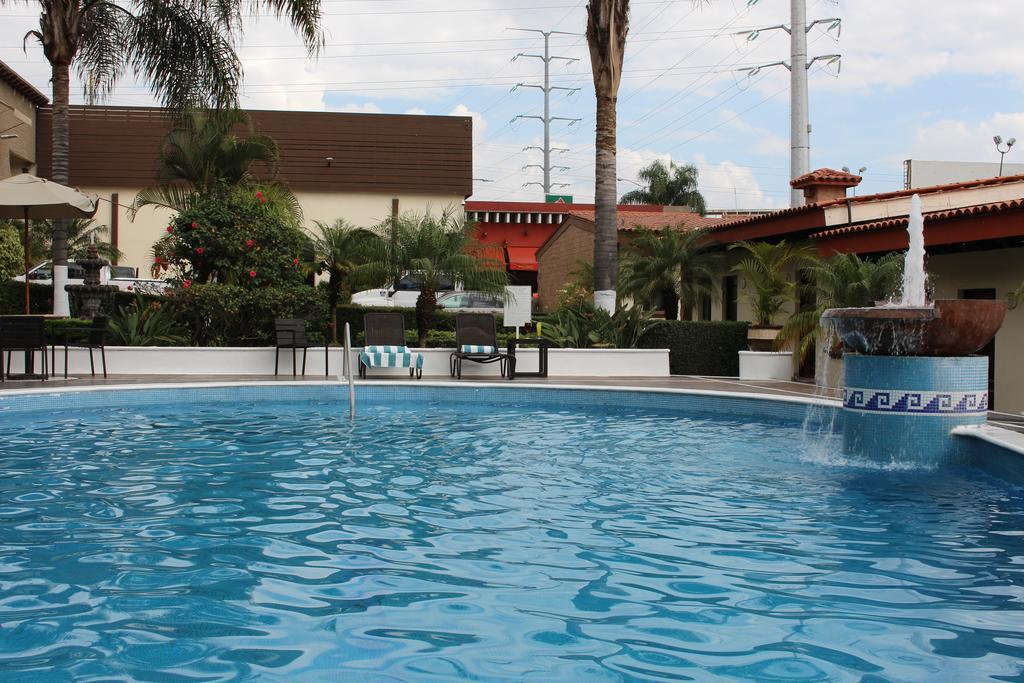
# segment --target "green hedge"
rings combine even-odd
[[[24,283],[12,280],[0,281],[0,315],[16,315],[24,313]],[[51,285],[30,284],[30,300],[31,312],[35,314],[45,314],[52,312],[52,289]]]
[[[737,376],[739,372],[738,361],[738,352],[748,348],[747,334],[750,322],[716,321],[662,321],[655,324],[640,340],[639,348],[670,348],[670,372],[675,375]]]
[[[337,318],[340,339],[346,322],[350,323],[352,332],[352,340],[354,345],[361,343],[362,335],[364,330],[363,317],[366,313],[375,312],[399,312],[403,314],[405,330],[407,335],[411,332],[415,333],[417,329],[416,325],[415,308],[368,307],[345,305],[338,307]],[[455,314],[439,310],[435,314],[431,330],[454,332],[455,326]]]

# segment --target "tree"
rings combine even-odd
[[[4,281],[24,272],[24,252],[22,244],[22,239],[17,229],[12,223],[0,222],[0,281]]]
[[[815,304],[794,313],[783,326],[776,340],[776,346],[780,348],[790,343],[795,344],[801,361],[805,359],[814,347],[820,328],[821,315],[829,308],[868,307],[892,297],[902,283],[903,269],[903,253],[891,253],[876,260],[862,259],[856,254],[837,254],[826,260],[811,263],[806,269],[816,293]]]
[[[622,70],[629,15],[629,0],[591,0],[587,6],[587,35],[596,99],[595,175],[595,229],[594,252],[595,287],[594,297],[595,305],[611,314],[616,310],[617,263],[618,257],[616,202],[616,105]]]
[[[660,160],[655,160],[649,165],[640,170],[637,177],[647,186],[628,192],[621,197],[620,202],[624,204],[646,204],[672,206],[687,206],[704,216],[706,209],[705,201],[698,189],[698,170],[693,164],[687,164],[680,166],[669,160],[668,167]]]
[[[754,325],[764,327],[772,326],[786,302],[792,298],[797,289],[788,269],[812,262],[815,252],[809,247],[794,247],[783,240],[775,244],[761,241],[743,241],[731,245],[729,249],[743,249],[748,253],[732,270],[743,276],[749,286],[747,296],[753,311]]]
[[[241,62],[234,51],[245,16],[266,12],[287,19],[300,34],[312,54],[321,47],[320,0],[110,0],[26,0],[31,4],[38,2],[40,10],[40,28],[25,35],[38,40],[51,67],[53,113],[52,128],[52,180],[69,185],[69,90],[72,65],[83,82],[86,101],[93,103],[108,96],[121,76],[128,72],[147,82],[165,106],[177,112],[192,108],[223,108],[235,105],[242,72]],[[53,242],[54,280],[54,312],[68,314],[68,298],[63,288],[67,261],[66,222],[56,223]],[[24,0],[0,0],[0,7],[21,4]]]
[[[108,241],[109,227],[101,224],[97,225],[93,219],[73,219],[65,222],[66,226],[67,254],[70,261],[85,257],[90,244],[95,243],[100,256],[111,261],[124,257],[122,253]],[[56,227],[57,221],[43,220],[36,220],[31,223],[30,240],[30,261],[35,264],[45,261],[52,253],[53,237]]]
[[[664,307],[666,320],[678,319],[679,303],[683,304],[684,318],[688,319],[692,307],[701,296],[711,296],[715,291],[715,281],[719,268],[719,257],[707,239],[708,229],[687,230],[665,229],[660,231],[638,230],[629,244],[622,290],[639,302],[646,303],[660,296]]]
[[[331,343],[337,343],[337,307],[343,291],[347,290],[351,293],[353,279],[359,281],[355,276],[357,269],[373,261],[375,256],[381,253],[381,237],[374,232],[353,226],[343,219],[338,219],[332,224],[316,222],[317,232],[312,238],[308,246],[306,257],[307,263],[319,274],[326,272],[330,276],[327,284],[331,331]],[[384,283],[384,278],[375,282],[367,281],[368,285]]]
[[[194,282],[199,283],[215,282],[249,287],[282,286],[304,282],[300,256],[307,251],[307,237],[303,231],[282,218],[260,191],[237,186],[218,188],[210,193],[194,195],[188,206],[169,224],[167,234],[154,245],[154,272],[169,271],[173,279],[188,287]]]
[[[165,207],[177,212],[185,210],[194,195],[213,192],[221,187],[244,186],[257,188],[271,200],[268,204],[286,211],[284,217],[298,224],[301,220],[301,210],[297,200],[288,187],[276,180],[279,163],[279,150],[274,140],[268,136],[257,134],[249,117],[239,109],[229,109],[220,111],[190,112],[167,134],[162,142],[157,164],[159,184],[142,190],[136,197],[132,207],[133,213],[146,205]],[[256,174],[253,167],[260,163],[264,169],[262,176]],[[241,127],[247,134],[240,138],[236,133]]]
[[[438,217],[428,214],[403,214],[398,220],[387,223],[388,234],[383,236],[378,247],[378,257],[365,266],[355,270],[358,275],[376,281],[393,277],[395,273],[410,273],[420,282],[420,292],[415,305],[419,346],[424,346],[437,308],[437,292],[445,282],[459,282],[467,289],[496,294],[503,293],[508,280],[503,264],[478,257],[473,251],[478,247],[470,225],[456,217],[452,211],[446,210]]]

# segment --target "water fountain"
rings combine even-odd
[[[923,219],[919,197],[914,194],[908,223],[909,247],[905,263],[901,301],[868,308],[830,309],[823,314],[823,324],[832,328],[848,351],[844,358],[843,439],[846,456],[886,463],[936,465],[958,459],[957,441],[949,433],[956,426],[984,424],[988,408],[988,357],[973,355],[994,337],[1005,317],[1006,303],[1000,300],[927,300],[924,261]]]
[[[86,256],[75,261],[77,265],[81,266],[84,272],[83,285],[65,285],[65,289],[79,301],[79,308],[77,317],[91,320],[99,314],[105,300],[112,298],[118,287],[111,285],[102,285],[100,274],[102,269],[110,263],[99,255],[94,241],[87,248]]]

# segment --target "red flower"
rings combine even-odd
[[[263,204],[265,204],[267,200],[266,199],[265,197],[260,197],[260,202]]]
[[[250,248],[252,248],[254,245],[254,240],[250,239],[246,241],[246,246]]]
[[[169,225],[165,228],[168,233],[172,233],[173,231],[173,226]]]
[[[204,251],[203,247],[198,247],[196,248],[196,252],[198,255],[202,255],[204,252]]]
[[[293,261],[293,265],[299,265],[299,260],[298,258],[294,258]]]
[[[191,287],[192,281],[189,279],[185,279],[187,280],[183,280],[183,288],[187,289]]]
[[[261,191],[257,191],[255,194],[256,198],[263,198],[263,195]]]
[[[132,285],[128,285],[127,287],[127,291],[133,291],[133,287]]]
[[[155,263],[158,264],[162,263],[162,261],[161,257],[157,256],[156,258],[155,256]]]
[[[251,270],[250,272],[249,270],[249,277],[251,278],[255,278],[256,274],[256,272],[255,270]]]
[[[194,229],[198,227],[198,223],[194,221],[191,223],[191,227]]]

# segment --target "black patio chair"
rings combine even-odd
[[[293,377],[297,375],[297,353],[299,349],[303,350],[302,374],[305,376],[307,351],[313,346],[309,341],[306,334],[306,321],[302,319],[275,319],[275,334],[276,338],[275,355],[275,377],[279,373],[279,354],[282,349],[291,349],[293,358]]]
[[[458,313],[456,317],[456,349],[450,356],[450,374],[461,380],[462,362],[466,360],[484,364],[498,362],[501,376],[505,377],[511,364],[515,362],[514,357],[500,351],[497,340],[496,323],[494,315],[489,313]]]
[[[34,368],[34,355],[37,350],[41,353],[43,369],[42,375],[33,377],[45,380],[49,373],[47,350],[48,345],[44,318],[40,316],[13,316],[0,318],[0,382],[5,381],[3,357],[6,351],[6,375],[10,376],[11,355],[17,351],[23,351],[26,355],[25,375],[31,375]]]
[[[359,355],[358,364],[359,376],[365,380],[369,367],[397,367],[408,368],[410,377],[422,378],[423,356],[419,353],[407,349],[404,325],[404,316],[397,312],[376,312],[364,314],[364,349]]]
[[[103,377],[107,378],[107,368],[105,356],[105,345],[108,332],[108,317],[99,314],[93,319],[92,324],[88,327],[66,329],[60,332],[51,340],[53,357],[51,363],[56,373],[55,350],[59,342],[63,342],[64,360],[64,378],[68,378],[68,352],[70,348],[80,348],[89,350],[91,375],[95,377],[95,366],[93,350],[98,349],[101,354]]]

